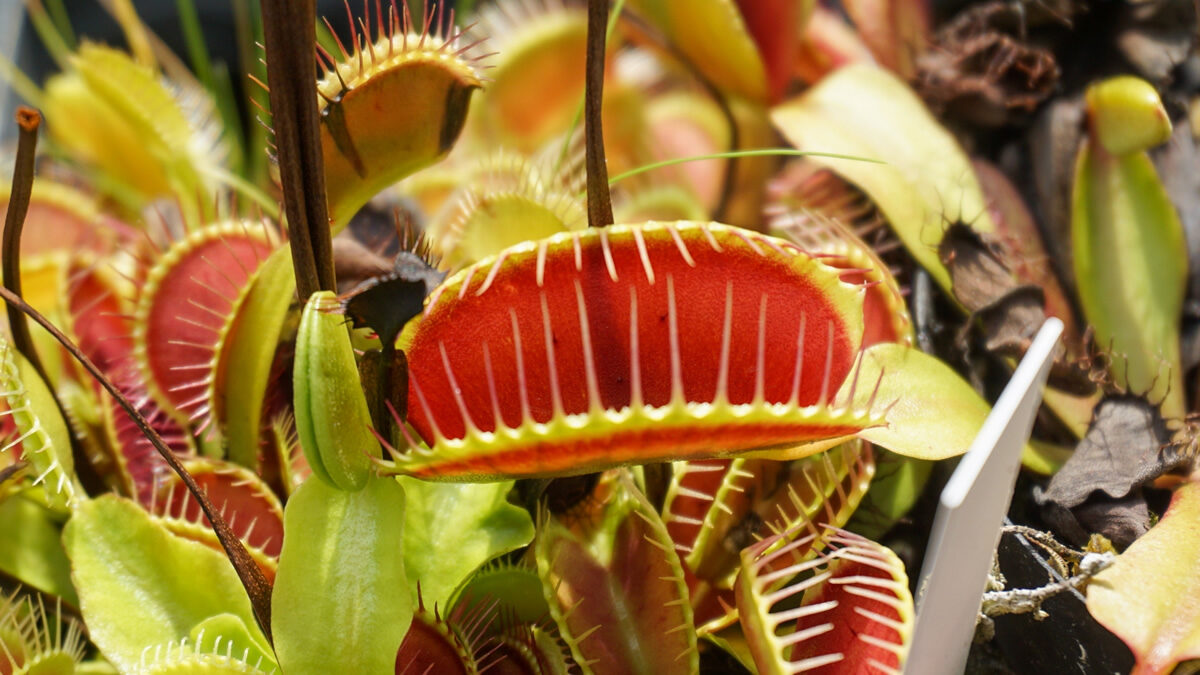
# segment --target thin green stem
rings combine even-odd
[[[610,186],[620,181],[654,170],[684,163],[714,159],[723,159],[749,157],[774,156],[803,157],[821,157],[865,162],[877,164],[887,164],[883,160],[833,153],[802,151],[785,148],[766,148],[762,149],[724,152],[679,158],[673,158],[641,166],[616,175],[609,179]]]
[[[266,69],[258,57],[256,45],[263,44],[265,40],[261,25],[261,15],[257,0],[233,0],[235,35],[238,46],[238,61],[243,82],[252,76],[262,82],[266,81]],[[253,183],[262,184],[266,177],[266,130],[264,125],[255,121],[248,125],[243,143],[244,151],[242,175]],[[246,94],[255,107],[265,110],[270,106],[266,92],[258,85],[246,86]]]
[[[43,101],[44,96],[42,90],[11,61],[4,54],[0,53],[0,82],[6,82],[14,92],[28,104],[36,108],[44,108]]]
[[[203,32],[195,5],[192,0],[176,0],[176,8],[179,21],[190,63],[197,78],[205,89],[214,93],[214,83],[210,56],[204,40]]]
[[[67,69],[71,51],[70,47],[59,32],[54,22],[42,4],[39,0],[27,0],[26,11],[32,25],[46,49],[60,69]]]
[[[76,38],[63,2],[63,0],[46,0],[46,9],[64,43],[69,49],[74,50],[77,43]]]
[[[279,211],[278,204],[269,197],[261,188],[238,175],[216,166],[203,167],[203,172],[207,175],[234,189],[238,194],[249,199],[262,209],[264,214],[273,219],[278,219]]]

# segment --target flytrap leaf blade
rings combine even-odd
[[[879,67],[870,65],[850,65],[837,71],[800,96],[773,108],[771,114],[776,127],[798,150],[816,150],[881,160],[887,165],[811,156],[811,160],[833,170],[865,192],[882,212],[911,255],[948,291],[951,287],[949,274],[936,255],[946,224],[943,219],[970,219],[971,228],[981,233],[994,231],[980,188],[968,158],[952,136],[935,120],[923,103],[903,81]]]
[[[818,528],[802,525],[766,538],[741,552],[741,571],[736,584],[738,610],[747,645],[759,672],[772,675],[811,672],[826,675],[842,673],[898,673],[907,656],[913,625],[913,604],[903,563],[890,548],[832,526]]]
[[[407,9],[402,16],[381,16],[378,3],[375,36],[371,35],[369,14],[354,32],[352,48],[336,60],[326,52],[326,71],[318,84],[321,141],[331,223],[339,231],[361,207],[377,193],[406,176],[442,159],[451,149],[462,131],[472,93],[482,86],[475,59],[468,54],[471,46],[462,44],[462,32],[452,27],[446,35],[438,28],[414,31]]]
[[[297,341],[294,365],[294,403],[296,426],[301,446],[315,474],[327,483],[344,490],[359,490],[368,482],[371,466],[370,456],[378,454],[379,443],[371,433],[371,420],[353,352],[346,318],[331,311],[340,305],[330,291],[320,291],[310,297],[303,311]]]
[[[80,504],[64,529],[63,538],[73,569],[73,577],[80,596],[80,607],[92,640],[110,662],[124,672],[135,672],[146,647],[177,641],[188,636],[193,627],[212,616],[234,613],[262,646],[267,644],[255,621],[250,602],[226,556],[203,545],[177,538],[132,501],[108,495]]]
[[[82,495],[82,490],[77,486],[69,430],[58,408],[51,390],[30,362],[10,345],[4,338],[0,336],[0,393],[3,397],[6,409],[0,415],[10,416],[17,430],[17,436],[7,442],[2,451],[11,451],[19,445],[22,458],[30,463],[35,485],[43,484],[48,506],[63,511],[75,504]]]
[[[285,538],[272,598],[273,631],[280,666],[288,672],[303,673],[358,672],[369,673],[392,672],[397,653],[413,615],[413,601],[404,568],[403,547],[404,490],[393,479],[373,478],[360,490],[348,493],[312,477],[290,499],[285,510]]]
[[[1114,372],[1119,385],[1161,403],[1164,415],[1179,418],[1186,414],[1184,371],[1180,355],[1179,328],[1186,287],[1188,263],[1183,229],[1178,215],[1148,155],[1138,147],[1122,156],[1105,151],[1104,135],[1084,140],[1076,160],[1071,225],[1075,272],[1082,309],[1087,320],[1095,327],[1097,345],[1115,352]],[[1132,138],[1109,141],[1120,149],[1134,142]],[[1098,125],[1106,116],[1090,108],[1091,117]]]
[[[413,587],[420,583],[424,603],[447,608],[452,592],[473,572],[488,560],[526,545],[534,538],[534,527],[527,511],[507,502],[506,496],[513,485],[509,482],[486,484],[437,484],[406,478],[399,478],[407,497],[405,516],[405,568]]]

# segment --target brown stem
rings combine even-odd
[[[21,105],[15,114],[19,130],[18,145],[11,189],[0,247],[0,274],[3,278],[3,286],[17,296],[22,295],[20,272],[20,242],[31,198],[38,132],[42,118],[37,110]],[[6,310],[14,347],[30,364],[47,385],[50,381],[34,345],[25,316],[9,305]],[[71,434],[71,448],[76,466],[76,474],[88,495],[100,494],[108,489],[94,467],[88,454],[76,437]],[[61,402],[55,395],[54,399],[60,413],[66,415]]]
[[[47,319],[7,288],[0,288],[0,295],[10,308],[14,307],[40,325],[55,338],[120,405],[169,466],[179,477],[199,504],[238,575],[250,599],[256,620],[267,638],[271,643],[270,616],[271,586],[240,540],[191,475],[179,461],[160,436],[124,395],[76,345]]]
[[[299,296],[302,302],[317,290],[335,290],[336,286],[320,138],[315,51],[315,0],[263,0],[261,6],[263,22],[269,93],[284,204]]]
[[[37,141],[41,118],[39,111],[21,105],[16,112],[16,119],[19,129],[17,153],[0,250],[0,267],[2,271],[4,287],[16,295],[22,295],[20,272],[20,240],[30,201],[34,174]],[[14,346],[30,363],[42,379],[50,382],[34,346],[25,316],[15,308],[10,306],[6,309]]]
[[[608,226],[614,222],[605,155],[602,126],[603,85],[605,66],[606,34],[609,6],[609,0],[588,0],[588,16],[585,79],[585,127],[587,198],[588,224],[592,227]]]

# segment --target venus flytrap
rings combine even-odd
[[[467,42],[456,27],[443,34],[442,4],[427,8],[422,26],[414,25],[407,3],[392,2],[385,17],[377,4],[376,17],[364,16],[348,50],[339,42],[339,54],[322,53],[326,70],[317,86],[321,122],[320,135],[330,215],[335,230],[344,226],[359,208],[380,191],[416,171],[440,160],[450,151],[464,126],[472,93],[481,86],[478,60],[470,53],[477,42]]]
[[[580,229],[584,204],[571,180],[521,162],[516,189],[481,190],[456,237],[436,238],[431,257],[402,252],[392,270],[337,299],[329,235],[382,187],[445,156],[457,140],[479,79],[471,46],[456,33],[439,35],[432,6],[418,23],[401,7],[368,10],[347,48],[319,55],[328,71],[318,84],[308,45],[311,18],[301,5],[264,0],[269,22],[266,49],[290,250],[277,246],[275,224],[231,206],[227,224],[188,219],[189,236],[155,265],[132,265],[141,378],[113,390],[143,393],[179,426],[183,446],[167,448],[160,425],[134,416],[195,495],[193,504],[174,479],[121,484],[167,518],[149,516],[131,501],[106,496],[78,507],[66,528],[86,622],[99,625],[94,644],[124,671],[385,672],[436,665],[471,672],[503,664],[521,672],[581,670],[696,671],[702,637],[742,633],[764,651],[755,618],[784,611],[750,592],[737,610],[735,573],[785,576],[815,554],[833,577],[855,576],[850,554],[881,559],[889,590],[903,575],[886,552],[827,529],[831,550],[805,552],[772,534],[843,525],[870,484],[874,451],[863,438],[921,458],[961,453],[987,406],[946,366],[913,350],[900,290],[879,259],[851,242],[772,237],[716,222],[694,200],[678,208],[697,219],[612,225],[601,131],[605,23],[615,26],[613,45],[625,45],[630,28],[591,2],[586,38],[586,80],[589,230]],[[689,64],[673,73],[667,88],[716,83],[732,125],[725,140],[739,149],[767,145],[767,81],[733,2],[633,2]],[[903,651],[904,601],[897,592],[894,616],[835,613],[839,640],[799,640],[823,658],[859,654],[844,632],[901,627],[872,658],[894,668]],[[757,205],[776,150],[729,154],[725,209],[761,228]],[[198,505],[215,527],[251,602],[221,569],[222,602],[168,579],[148,552],[159,546],[180,570],[218,565]],[[607,470],[564,503],[542,499],[538,524],[510,502],[514,477],[558,478]],[[539,110],[521,150],[558,156],[575,95]],[[535,611],[502,593],[470,603],[467,589],[487,589],[497,556],[544,593]],[[514,115],[497,121],[522,126],[522,60],[514,59],[495,98],[474,97]],[[359,366],[399,347],[407,376],[377,389]],[[666,506],[655,503],[654,469],[628,466],[677,459]],[[541,47],[581,47],[578,6]],[[386,344],[356,360],[348,322],[371,326]],[[497,153],[468,132],[450,162]],[[762,536],[779,565],[737,554]],[[199,440],[206,452],[234,460],[175,459]],[[278,569],[279,508],[268,488],[287,496]],[[621,139],[629,158],[645,152],[632,132]],[[433,662],[420,655],[437,637],[445,648]],[[135,608],[122,592],[146,593],[154,601]],[[315,640],[314,626],[331,626],[339,640]],[[388,403],[396,433],[376,423]],[[668,192],[679,184],[647,179],[644,185]],[[838,587],[814,585],[809,595],[837,594]],[[197,281],[222,291],[218,307]],[[400,446],[380,459],[380,440]]]

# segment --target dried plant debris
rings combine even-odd
[[[978,311],[992,304],[1017,286],[1016,278],[1002,259],[1003,254],[998,244],[975,231],[963,223],[954,223],[947,229],[939,246],[939,257],[950,273],[955,297],[970,312]]]
[[[1084,544],[1091,533],[1103,534],[1119,547],[1125,547],[1150,528],[1150,515],[1142,494],[1143,487],[1160,476],[1185,464],[1190,459],[1171,442],[1171,434],[1157,407],[1139,395],[1115,394],[1106,397],[1098,405],[1090,428],[1073,455],[1053,478],[1045,490],[1035,489],[1035,498],[1042,507],[1043,516],[1055,531],[1076,544]]]
[[[939,256],[951,275],[953,292],[956,298],[976,319],[983,335],[984,347],[988,352],[1002,357],[1021,358],[1046,319],[1044,294],[1041,288],[1019,282],[1006,264],[1003,248],[988,235],[981,235],[962,223],[955,223],[947,230],[939,247]],[[1050,377],[1051,386],[1083,396],[1092,393],[1095,388],[1084,367],[1068,361],[1065,350],[1060,347]]]
[[[916,86],[922,97],[939,116],[960,120],[975,125],[990,127],[1009,124],[1031,113],[1055,91],[1059,78],[1059,68],[1051,51],[1024,40],[1025,25],[1023,7],[1007,2],[990,2],[965,11],[938,31],[934,39],[934,46],[919,59]]]
[[[1084,123],[1084,111],[1081,96],[1059,98],[1047,104],[1039,114],[1028,136],[1033,194],[1037,198],[1030,202],[1034,208],[1056,271],[1068,293],[1074,295],[1076,288],[1070,230],[1075,157],[1083,135]]]
[[[1196,13],[1193,3],[1174,0],[1150,0],[1143,2],[1122,3],[1115,24],[1117,28],[1114,38],[1116,48],[1141,76],[1158,84],[1166,84],[1172,79],[1173,71],[1187,59],[1193,48],[1195,39]]]
[[[1200,152],[1190,124],[1177,123],[1169,143],[1150,153],[1172,203],[1178,212],[1188,244],[1189,269],[1188,294],[1191,298],[1200,298]]]

